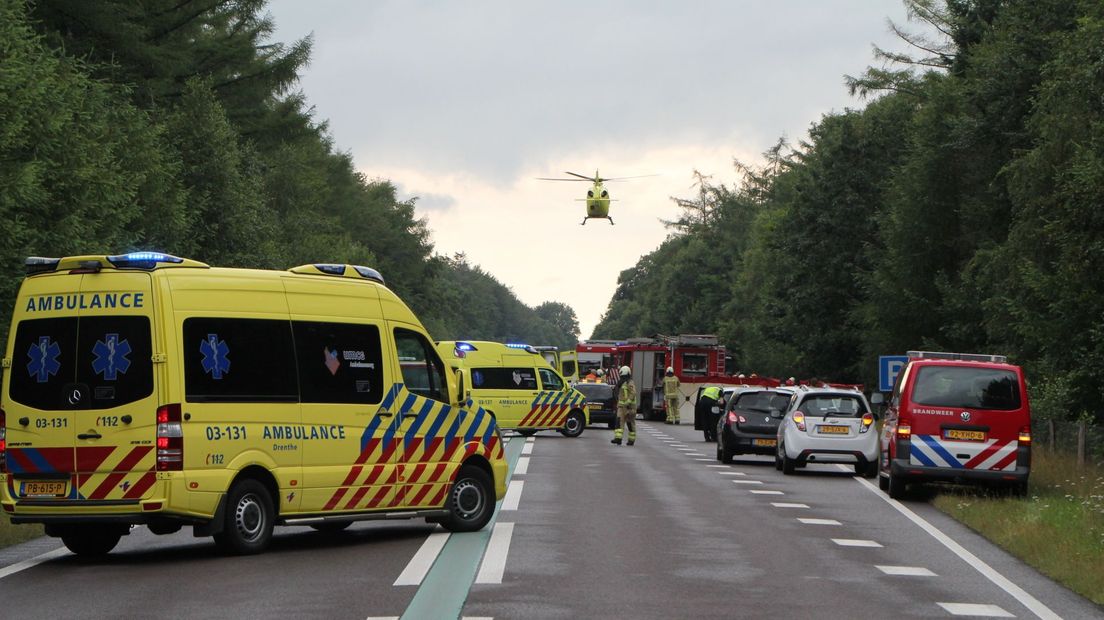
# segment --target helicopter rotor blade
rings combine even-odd
[[[592,182],[598,181],[602,180],[600,178],[592,177],[587,176],[572,172],[566,170],[565,173],[571,175],[580,179],[585,180]]]
[[[583,179],[559,178],[549,178],[537,177],[536,180],[558,181],[562,181],[579,182],[585,180]],[[586,181],[590,181],[590,179],[585,179]]]
[[[620,181],[625,180],[643,178],[654,177],[661,176],[658,174],[651,174],[647,175],[643,175],[624,177],[610,178],[598,179],[603,182],[610,181]]]

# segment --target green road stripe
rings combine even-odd
[[[459,618],[477,573],[480,562],[488,543],[502,503],[498,501],[491,521],[481,530],[476,532],[452,534],[418,589],[410,604],[402,615],[402,620],[440,619]],[[524,438],[515,436],[505,445],[506,459],[509,465],[506,481],[507,487],[525,443]]]

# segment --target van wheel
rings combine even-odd
[[[441,524],[451,532],[468,532],[480,530],[488,523],[493,514],[494,506],[494,498],[492,482],[488,474],[478,467],[467,465],[461,468],[447,498],[445,507],[449,514],[441,520]]]
[[[214,537],[217,544],[225,552],[237,555],[255,554],[264,550],[270,542],[274,523],[274,511],[271,496],[267,488],[259,481],[247,478],[239,481],[233,485],[228,493],[223,531]]]
[[[887,480],[886,491],[891,499],[900,500],[906,499],[907,495],[907,486],[905,482],[900,476],[896,476],[890,473]]]
[[[87,557],[96,557],[105,555],[115,548],[122,536],[117,527],[88,525],[75,527],[72,531],[61,536],[63,544],[74,554]]]
[[[523,436],[528,437],[535,435],[537,431],[533,429],[514,429],[518,434]]]
[[[322,523],[310,525],[311,528],[322,533],[334,533],[342,531],[348,528],[353,523],[350,521],[328,521]]]
[[[1014,498],[1022,498],[1027,495],[1028,487],[1026,482],[1016,482],[1008,485],[1007,491],[1010,496]]]
[[[574,410],[568,414],[564,426],[560,431],[565,437],[573,438],[580,436],[583,432],[585,425],[585,419],[582,413],[578,410]]]

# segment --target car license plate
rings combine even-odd
[[[819,433],[826,434],[849,434],[850,427],[843,425],[821,425],[817,427]]]
[[[588,409],[600,409],[602,405],[600,404],[602,403],[587,403],[587,405],[586,405]]]
[[[944,431],[944,437],[947,439],[953,439],[973,441],[985,441],[987,438],[987,433],[984,431],[953,429],[948,429]]]
[[[22,482],[21,497],[62,497],[66,495],[67,489],[67,481],[30,481]]]
[[[775,439],[753,439],[753,445],[758,446],[776,446],[777,440]]]

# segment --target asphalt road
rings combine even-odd
[[[875,485],[831,465],[813,466],[785,478],[768,457],[750,457],[720,466],[714,451],[691,427],[640,422],[637,446],[612,446],[609,431],[592,426],[577,440],[546,432],[529,441],[515,436],[506,447],[514,468],[509,492],[491,526],[476,534],[450,535],[421,521],[363,522],[339,534],[321,534],[305,528],[278,528],[271,550],[257,557],[222,557],[209,539],[194,539],[188,531],[159,537],[137,527],[108,558],[89,562],[66,553],[55,539],[41,539],[0,552],[0,610],[5,618],[189,617],[466,618],[918,618],[981,617],[1104,618],[1104,610],[1045,578],[923,502],[892,502]]]

